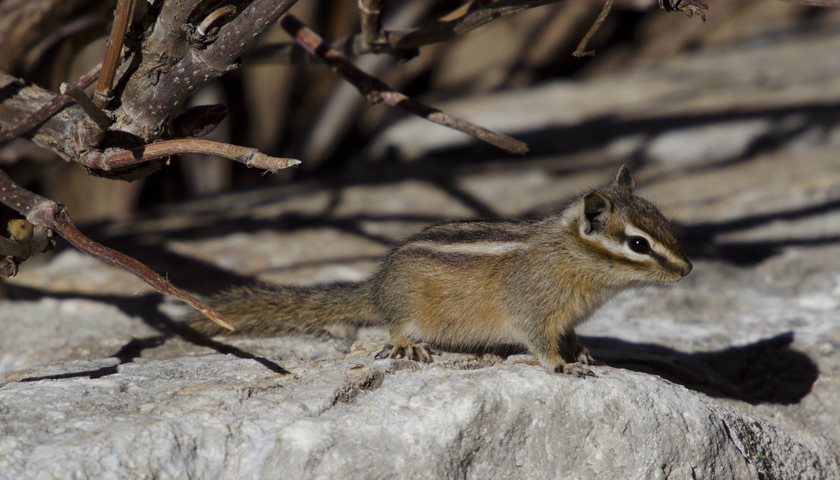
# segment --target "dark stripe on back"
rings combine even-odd
[[[502,221],[497,222],[477,221],[463,221],[434,225],[406,240],[404,244],[421,241],[445,244],[466,244],[478,242],[521,242],[527,240],[531,235],[533,231],[530,223],[513,223]]]

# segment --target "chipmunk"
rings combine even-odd
[[[584,365],[596,364],[589,351],[580,344],[574,330],[608,299],[630,286],[673,283],[689,273],[693,266],[682,250],[668,221],[653,204],[633,194],[634,182],[628,169],[623,166],[612,184],[577,197],[557,213],[539,221],[459,221],[435,224],[397,244],[387,255],[376,273],[368,281],[311,287],[261,285],[236,288],[213,297],[210,303],[236,324],[236,335],[272,336],[293,331],[317,331],[334,324],[364,325],[377,324],[388,326],[391,340],[374,358],[404,357],[423,362],[432,362],[430,344],[438,348],[484,348],[516,343],[527,347],[548,370],[581,376],[592,374]],[[208,336],[229,332],[209,322],[193,320],[192,326]]]

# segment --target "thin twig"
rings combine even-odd
[[[336,72],[351,83],[372,102],[382,101],[433,122],[450,127],[468,134],[512,153],[523,154],[529,150],[526,144],[505,135],[496,133],[418,102],[394,91],[382,81],[365,73],[353,65],[348,59],[325,43],[321,37],[306,27],[294,16],[288,14],[280,19],[280,26],[288,32],[310,53],[321,58]]]
[[[363,15],[362,33],[329,42],[330,47],[349,57],[354,57],[370,53],[389,53],[399,56],[414,55],[417,48],[434,43],[444,42],[481,26],[491,21],[532,8],[560,2],[564,0],[507,0],[476,6],[470,2],[449,13],[437,21],[421,27],[399,30],[379,30],[377,39],[373,46],[368,42],[372,26],[365,27],[365,19]],[[259,46],[250,52],[242,61],[254,63],[275,63],[292,64],[313,63],[300,54],[301,47],[297,44],[278,43]]]
[[[233,324],[219,313],[182,290],[176,287],[142,263],[126,255],[97,243],[82,234],[72,223],[63,208],[46,198],[31,192],[14,183],[8,175],[0,170],[0,201],[25,216],[28,221],[34,225],[53,230],[77,248],[95,258],[133,273],[161,293],[171,295],[186,302],[204,314],[219,325],[230,330],[234,330]]]
[[[134,0],[118,0],[115,15],[114,21],[106,53],[103,62],[102,74],[99,78],[94,95],[94,103],[101,109],[105,109],[112,96],[111,88],[117,65],[121,56],[122,48],[126,32],[132,16],[134,8]]]
[[[392,52],[398,53],[418,48],[422,46],[445,41],[468,32],[497,19],[520,12],[524,10],[559,2],[564,0],[510,0],[479,4],[474,3],[467,6],[463,6],[447,15],[440,20],[421,27],[395,31],[385,31],[381,34],[390,46]],[[358,42],[352,37],[347,39],[333,42],[333,45],[352,45],[353,55],[359,55],[372,52],[363,42]],[[348,52],[339,46],[335,47],[341,49],[346,53]]]
[[[595,21],[581,41],[576,50],[571,54],[575,57],[594,56],[595,52],[591,50],[586,50],[588,43],[600,27],[608,15],[613,5],[614,0],[607,0]]]
[[[83,90],[77,88],[71,84],[66,83],[62,83],[60,87],[60,91],[63,95],[67,95],[74,99],[95,123],[101,127],[106,129],[114,122],[103,110],[96,106]]]
[[[141,163],[155,159],[177,154],[194,153],[213,155],[236,161],[251,167],[273,171],[298,165],[301,161],[294,159],[273,157],[263,154],[256,149],[206,140],[190,139],[179,139],[156,142],[127,150],[117,150],[105,153],[97,152],[83,159],[79,162],[88,167],[107,171]]]
[[[47,103],[30,115],[23,121],[13,128],[0,130],[0,143],[10,140],[26,133],[48,119],[71,102],[71,98],[63,95],[56,95],[51,101]],[[102,69],[102,63],[99,64],[72,84],[79,89],[84,89],[96,80],[99,76]]]
[[[660,9],[661,8],[668,12],[677,11],[681,11],[690,18],[695,14],[699,15],[705,24],[706,18],[702,11],[703,10],[708,10],[708,6],[699,2],[698,0],[659,0]]]
[[[360,17],[362,34],[366,44],[374,52],[383,51],[389,49],[389,45],[385,39],[381,27],[380,15],[382,0],[359,0],[358,5],[360,12]]]
[[[57,233],[78,249],[104,262],[131,272],[161,293],[171,295],[184,301],[204,314],[217,324],[231,331],[235,330],[234,325],[222,315],[207,305],[177,287],[142,263],[126,255],[95,242],[85,236],[72,224],[61,218],[56,218],[54,229]]]
[[[215,22],[227,16],[233,15],[236,11],[236,7],[232,5],[226,5],[216,10],[207,16],[199,25],[196,31],[199,36],[205,36]]]

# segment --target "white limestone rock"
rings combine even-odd
[[[96,379],[82,377],[16,382],[0,387],[0,471],[8,478],[565,478],[619,479],[684,478],[830,478],[838,476],[837,462],[822,445],[808,437],[790,435],[760,419],[715,402],[655,376],[596,366],[596,379],[553,374],[512,356],[504,365],[480,360],[444,361],[423,368],[406,361],[372,361],[368,356],[331,362],[286,362],[281,365],[291,374],[278,374],[255,362],[224,354],[122,364],[115,374]]]

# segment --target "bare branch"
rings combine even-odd
[[[186,55],[189,44],[185,41],[186,33],[183,27],[187,25],[191,13],[201,4],[203,0],[180,0],[178,1],[165,1],[162,6],[149,35],[144,44],[144,50],[151,53],[160,61],[170,61],[180,59]]]
[[[113,123],[113,119],[108,116],[105,112],[95,105],[93,101],[86,95],[84,91],[68,83],[62,83],[60,89],[61,93],[74,99],[95,123],[104,129],[107,129],[109,125]]]
[[[390,51],[396,53],[412,50],[425,45],[446,41],[454,37],[461,35],[492,21],[528,9],[559,2],[564,0],[498,0],[494,2],[474,2],[462,7],[439,20],[422,27],[396,31],[385,31],[382,35],[390,47]],[[352,56],[373,52],[366,42],[360,41],[362,36],[356,35],[347,39],[335,41],[332,45],[341,45],[336,48]]]
[[[331,48],[314,32],[306,27],[293,15],[285,15],[280,22],[281,27],[292,35],[308,52],[321,58],[335,71],[354,86],[373,103],[381,101],[436,123],[453,128],[513,153],[524,154],[529,150],[526,144],[507,136],[489,130],[422,104],[390,89],[384,82],[361,71],[339,52]]]
[[[503,0],[475,6],[475,2],[470,2],[451,12],[437,21],[421,27],[399,30],[382,30],[377,17],[376,30],[374,30],[374,15],[366,16],[365,11],[377,11],[373,6],[367,5],[368,1],[360,0],[360,7],[362,14],[362,33],[329,42],[330,47],[350,58],[370,53],[388,53],[404,58],[416,55],[416,49],[422,46],[445,41],[468,32],[491,21],[529,9],[563,1],[559,0]],[[300,55],[300,47],[295,44],[278,43],[258,47],[249,53],[244,60],[256,63],[311,63],[311,57]]]
[[[358,4],[360,11],[361,25],[362,35],[368,47],[374,52],[388,51],[390,47],[381,28],[380,16],[382,0],[359,0]]]
[[[235,6],[231,5],[226,5],[216,10],[206,17],[197,28],[198,35],[203,37],[207,35],[213,24],[223,18],[234,14],[236,10]]]
[[[231,331],[235,330],[234,325],[222,315],[207,305],[177,287],[142,263],[128,256],[93,241],[84,235],[73,225],[63,218],[55,218],[54,229],[57,233],[78,249],[104,262],[131,272],[161,293],[171,295],[184,301],[204,314],[217,324]]]
[[[57,112],[70,103],[71,98],[64,96],[57,95],[38,109],[24,116],[24,112],[12,114],[8,118],[25,118],[25,120],[10,128],[6,128],[0,129],[0,143],[4,142],[22,135],[33,129],[51,117]],[[72,85],[83,90],[97,79],[102,69],[102,64],[99,64],[90,71],[81,77]],[[12,83],[14,78],[0,72],[0,85]],[[30,105],[26,104],[23,106],[27,107]]]
[[[120,92],[120,107],[113,112],[115,121],[107,131],[90,121],[78,105],[66,108],[69,100],[0,72],[0,87],[9,86],[8,91],[19,93],[0,105],[0,124],[20,118],[30,118],[23,124],[3,125],[2,138],[11,138],[29,131],[33,141],[55,151],[65,159],[82,163],[89,166],[100,164],[110,153],[100,151],[99,147],[103,140],[111,139],[111,145],[124,149],[143,146],[170,135],[173,112],[201,86],[235,67],[239,57],[258,40],[261,33],[293,4],[295,0],[255,0],[240,14],[230,22],[222,26],[212,42],[204,48],[191,48],[185,39],[176,43],[183,46],[185,57],[169,58],[164,62],[152,55],[144,56],[140,64],[126,80],[124,90]],[[294,162],[280,161],[249,150],[232,154],[238,160],[254,166],[264,166],[273,169],[289,166]],[[154,163],[124,172],[110,172],[107,177],[129,179],[141,178],[161,167]],[[196,6],[188,0],[183,2],[166,2],[173,7]],[[128,61],[118,68],[127,70]],[[44,106],[33,116],[39,104]],[[218,23],[218,14],[213,22]]]
[[[239,57],[259,41],[261,34],[296,2],[296,0],[254,0],[246,9],[220,28],[218,35],[204,50],[191,49],[171,67],[150,61],[130,77],[122,96],[124,100],[117,117],[117,124],[111,128],[137,136],[148,143],[162,137],[165,124],[172,116],[172,112],[204,84],[219,77],[236,66]],[[149,41],[167,41],[153,34]]]
[[[54,202],[31,192],[15,184],[9,176],[0,170],[0,201],[25,216],[28,221],[34,225],[53,230],[81,251],[109,264],[126,270],[134,274],[161,293],[171,295],[184,301],[203,313],[216,323],[229,330],[234,330],[233,324],[223,316],[208,306],[177,287],[140,262],[121,253],[97,243],[85,236],[73,225],[64,209]]]
[[[708,10],[708,6],[705,4],[699,3],[698,0],[659,0],[660,7],[668,12],[677,11],[681,11],[687,15],[690,19],[695,14],[699,15],[704,23],[707,19],[701,10]]]
[[[107,50],[103,62],[102,74],[99,79],[94,96],[94,102],[97,107],[101,109],[105,109],[112,96],[111,88],[117,66],[121,56],[122,48],[126,32],[134,10],[134,0],[118,0],[113,24]]]
[[[107,171],[141,163],[151,160],[179,154],[194,153],[213,155],[236,161],[252,167],[273,171],[298,165],[300,161],[295,159],[272,157],[264,154],[253,148],[244,147],[205,140],[189,139],[180,139],[156,142],[128,150],[117,150],[105,153],[99,152],[94,152],[82,159],[80,163],[91,168]]]
[[[604,6],[595,21],[579,44],[576,50],[571,54],[576,57],[594,56],[595,52],[590,50],[586,50],[587,45],[608,15],[613,5],[614,0],[607,0]]]

